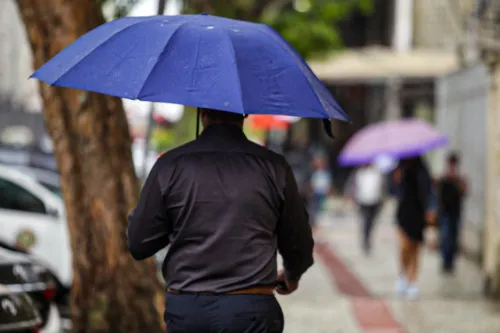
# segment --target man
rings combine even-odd
[[[353,183],[354,199],[360,210],[363,221],[362,226],[362,244],[365,254],[369,254],[371,250],[371,236],[375,220],[378,214],[383,199],[384,187],[384,177],[381,171],[373,165],[369,164],[362,167],[355,172]]]
[[[463,199],[467,192],[467,186],[465,177],[460,174],[459,167],[459,156],[455,153],[451,153],[448,157],[445,173],[438,181],[439,205],[438,204],[439,214],[440,232],[442,263],[442,268],[444,273],[452,273],[454,269],[454,262],[458,249],[460,230],[462,205]]]
[[[283,313],[274,296],[274,291],[286,295],[296,291],[302,274],[313,264],[313,240],[307,214],[290,167],[283,157],[249,141],[242,131],[244,116],[217,110],[202,109],[200,113],[204,130],[198,139],[162,155],[153,168],[144,186],[137,206],[130,215],[127,233],[129,250],[136,260],[146,259],[171,243],[163,265],[163,272],[168,288],[165,318],[168,332],[219,333],[275,333],[283,331]],[[277,273],[276,250],[282,255],[284,270]]]

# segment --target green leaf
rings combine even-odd
[[[227,0],[185,0],[185,10],[190,13],[197,13],[209,10],[211,14],[238,19],[246,20],[268,24],[280,33],[305,58],[341,48],[343,43],[340,37],[340,33],[336,27],[339,22],[348,18],[353,11],[358,10],[365,15],[371,14],[373,10],[373,0],[234,0],[229,7]]]
[[[113,9],[112,17],[116,19],[117,18],[119,18],[127,16],[130,11],[140,0],[97,0],[101,7],[108,6],[109,6]]]

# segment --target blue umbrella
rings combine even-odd
[[[207,15],[178,15],[173,16],[127,17],[104,24],[84,35],[54,57],[34,73],[33,77],[52,85],[91,91],[123,98],[154,102],[166,102],[204,108],[208,108],[244,114],[269,114],[328,119],[334,118],[348,122],[348,117],[322,83],[298,54],[281,36],[268,26]]]

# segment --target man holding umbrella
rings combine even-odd
[[[328,135],[333,137],[329,119],[348,121],[348,117],[307,64],[283,38],[268,26],[207,15],[178,15],[173,16],[127,17],[104,24],[81,37],[39,69],[32,76],[49,84],[101,93],[128,99],[197,106],[205,129],[198,139],[160,156],[147,179],[137,206],[130,215],[127,233],[129,249],[135,259],[140,260],[150,257],[170,243],[169,250],[163,268],[169,290],[165,317],[169,332],[263,332],[283,332],[282,312],[272,293],[289,294],[296,290],[301,276],[313,263],[312,253],[314,244],[306,210],[291,169],[283,157],[250,142],[241,129],[246,114],[268,114],[321,118]],[[276,251],[282,254],[284,270],[277,272]]]
[[[162,267],[168,286],[166,321],[169,332],[270,332],[282,332],[284,323],[281,308],[273,295],[274,291],[285,295],[296,291],[301,276],[313,263],[313,240],[306,210],[290,167],[283,157],[247,140],[242,130],[244,116],[224,111],[201,109],[201,117],[204,130],[198,139],[162,155],[153,168],[144,186],[137,206],[129,216],[128,241],[130,252],[137,261],[148,258],[170,243],[170,248]],[[285,269],[277,274],[276,249],[282,255]],[[281,286],[275,287],[277,282],[282,282]]]

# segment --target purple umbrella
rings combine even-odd
[[[409,157],[418,156],[428,151],[447,144],[448,137],[438,132],[430,125],[422,120],[410,119],[405,120],[391,121],[384,122],[371,125],[364,128],[355,134],[347,143],[341,152],[339,158],[339,164],[346,166],[352,166],[370,163],[376,158],[381,155],[386,155],[399,159]]]

